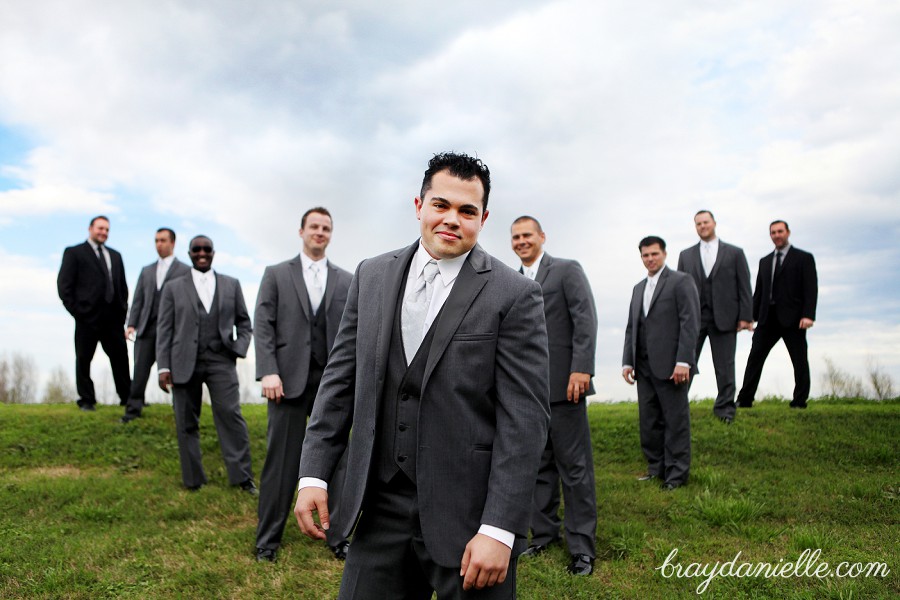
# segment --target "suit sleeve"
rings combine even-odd
[[[254,316],[255,330],[254,343],[256,358],[256,379],[259,380],[266,375],[280,374],[276,359],[276,336],[275,329],[277,321],[278,289],[275,276],[271,268],[267,266],[260,284]]]
[[[237,331],[237,339],[233,346],[233,350],[238,357],[245,358],[250,344],[252,332],[251,320],[245,302],[241,286],[239,281],[235,279],[235,295],[234,299],[235,311],[235,324]]]
[[[818,286],[816,265],[815,260],[812,254],[807,254],[808,259],[805,262],[802,275],[803,277],[803,303],[801,317],[809,318],[814,321],[816,317]]]
[[[167,285],[163,287],[160,299],[160,304],[158,308],[156,350],[157,369],[167,369],[171,371],[171,357],[175,318],[173,289],[178,286]]]
[[[76,312],[76,299],[75,292],[78,281],[78,269],[77,258],[72,248],[66,248],[63,254],[62,262],[57,280],[58,294],[68,312],[77,319],[79,316]]]
[[[700,324],[700,306],[699,295],[691,277],[686,276],[676,283],[678,283],[675,289],[677,303],[678,317],[680,325],[676,359],[676,363],[683,363],[691,365],[692,370],[696,370],[696,345],[698,337]]]
[[[307,428],[301,452],[300,477],[314,477],[329,482],[346,448],[353,419],[356,379],[359,290],[360,272],[366,262],[362,262],[357,268],[349,287],[347,299],[334,345],[325,368]]]
[[[625,331],[625,337],[622,362],[623,366],[627,365],[633,367],[637,366],[632,349],[633,349],[633,343],[634,327],[632,306],[635,300],[634,296],[637,292],[633,291],[632,299],[629,305],[627,323]]]
[[[528,280],[527,285],[500,323],[495,354],[496,425],[487,495],[480,522],[523,536],[527,534],[530,521],[532,498],[540,457],[545,445],[549,424],[549,354],[542,295],[540,285]]]
[[[572,324],[572,355],[570,372],[587,373],[593,376],[595,371],[595,355],[597,328],[597,315],[594,300],[588,280],[582,268],[578,262],[573,261],[564,280],[564,288],[569,314]]]
[[[682,272],[686,272],[685,257],[687,250],[683,250],[679,255],[677,266],[677,270]]]
[[[744,252],[741,248],[736,248],[736,272],[739,306],[738,319],[741,321],[753,321],[753,304],[750,279],[750,272],[748,262]]]
[[[757,277],[756,286],[753,296],[753,321],[758,321],[760,316],[761,301],[764,285],[764,263],[766,259],[764,258],[760,260]]]
[[[142,281],[146,275],[145,271],[142,270],[135,288],[135,292],[126,322],[127,327],[132,327],[137,328],[143,306],[145,300],[144,287]]]

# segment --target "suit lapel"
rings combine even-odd
[[[303,268],[302,261],[299,255],[291,261],[289,270],[294,287],[299,299],[303,312],[309,322],[311,319],[311,309],[309,301],[309,297],[303,273]]]
[[[330,308],[337,280],[337,269],[328,262],[326,264],[329,272],[327,276],[325,295],[325,314],[327,315]]]
[[[692,258],[690,268],[693,272],[692,274],[697,278],[697,281],[703,281],[706,277],[702,262],[701,249],[701,245],[699,242],[696,246],[692,247],[690,252]]]
[[[668,267],[663,267],[662,273],[661,273],[655,289],[647,312],[648,317],[665,287],[668,277]],[[646,279],[645,281],[645,287],[646,285]]]
[[[99,260],[103,260],[102,256],[98,257],[98,254],[87,241],[83,243],[85,255],[93,260],[94,265],[98,273],[103,274],[103,270],[100,265]]]
[[[719,268],[719,266],[723,261],[727,255],[728,251],[728,245],[724,243],[720,239],[716,260],[710,273],[710,278],[713,278],[717,272]]]
[[[380,374],[385,374],[389,349],[399,292],[404,277],[407,273],[407,267],[418,248],[419,239],[413,245],[396,253],[393,262],[388,265],[383,282],[382,293],[382,305],[381,323],[377,335],[375,365],[375,373]]]
[[[200,299],[195,287],[192,274],[190,272],[186,277],[186,286],[188,289],[189,302],[194,312],[199,315],[199,311]],[[217,286],[218,288],[218,281]]]
[[[477,244],[465,262],[441,311],[427,359],[423,380],[422,389],[426,387],[430,375],[446,349],[451,339],[469,308],[488,280],[488,275],[491,270],[490,261],[487,255]]]
[[[543,287],[545,281],[551,268],[552,268],[553,260],[551,256],[545,253],[541,260],[540,264],[538,268],[538,272],[535,280]]]

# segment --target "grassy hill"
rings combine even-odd
[[[675,548],[678,554],[670,563],[710,565],[731,560],[740,551],[740,562],[781,564],[797,560],[805,549],[822,551],[818,563],[887,563],[887,577],[723,577],[712,580],[702,598],[899,598],[900,590],[900,402],[815,401],[807,411],[790,410],[785,403],[767,401],[740,413],[732,427],[713,419],[710,400],[692,405],[693,469],[689,485],[669,494],[634,479],[645,469],[639,449],[636,404],[594,405],[589,409],[595,453],[599,509],[597,573],[586,580],[565,575],[568,554],[557,547],[539,557],[520,561],[519,598],[695,598],[704,577],[676,577],[670,569],[658,569]],[[277,564],[257,564],[254,559],[256,500],[228,486],[209,409],[204,407],[201,434],[209,485],[196,494],[181,489],[172,409],[158,404],[147,409],[144,418],[126,427],[118,424],[119,407],[100,407],[96,413],[82,413],[73,405],[0,405],[0,598],[334,598],[338,589],[342,567],[324,546],[302,537],[291,519]],[[243,409],[250,428],[255,473],[261,470],[265,447],[266,413],[263,405],[247,405]]]

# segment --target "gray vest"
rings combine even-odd
[[[326,297],[323,295],[318,311],[312,317],[310,331],[311,357],[311,361],[316,363],[320,367],[325,367],[328,356],[327,342],[326,303]]]
[[[417,427],[421,392],[425,368],[435,329],[442,311],[438,313],[411,363],[408,367],[403,347],[400,322],[405,288],[405,278],[399,294],[391,335],[381,411],[379,416],[377,454],[376,461],[379,481],[388,482],[400,470],[412,481],[416,483],[416,464],[418,437]]]
[[[703,309],[712,310],[712,286],[711,277],[706,276],[702,278],[699,292],[701,304],[701,308]]]
[[[202,358],[211,353],[222,353],[224,346],[219,335],[218,326],[218,317],[219,313],[217,299],[219,291],[217,286],[216,292],[212,298],[211,309],[208,314],[201,301],[198,298],[198,314],[199,320],[198,343],[198,358]]]

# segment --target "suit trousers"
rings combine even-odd
[[[793,365],[795,385],[791,404],[795,406],[806,406],[810,391],[810,373],[807,354],[808,350],[806,330],[799,329],[799,325],[784,328],[777,320],[774,309],[770,307],[769,316],[766,323],[758,325],[753,335],[751,349],[746,367],[741,391],[738,396],[738,404],[742,406],[752,406],[760,381],[764,364],[771,350],[779,340],[783,339]]]
[[[587,413],[587,404],[582,398],[579,403],[565,402],[551,404],[551,418],[547,444],[543,454],[534,493],[531,528],[533,544],[546,545],[559,539],[559,498],[558,487],[561,480],[564,503],[564,516],[565,536],[569,552],[573,554],[585,554],[596,557],[595,538],[597,523],[596,490],[593,457]]]
[[[152,333],[135,339],[134,346],[134,366],[131,387],[125,414],[129,418],[135,418],[140,417],[145,404],[144,400],[151,369],[156,360],[156,340],[155,329]]]
[[[687,482],[691,462],[690,421],[688,393],[688,385],[678,385],[668,379],[660,379],[653,376],[647,357],[637,359],[636,374],[637,380],[641,447],[648,464],[648,473],[663,479],[665,483],[680,485]]]
[[[78,406],[95,405],[96,401],[94,385],[91,378],[90,368],[98,342],[109,358],[116,392],[123,407],[127,402],[131,384],[127,348],[122,325],[112,320],[102,318],[98,322],[92,323],[76,320],[74,337],[76,360],[76,387],[79,398],[77,402]]]
[[[221,450],[230,485],[237,485],[252,478],[248,427],[241,413],[239,401],[239,387],[234,358],[210,353],[203,358],[198,358],[193,375],[187,384],[174,384],[172,394],[182,475],[184,487],[192,488],[206,483],[207,479],[203,470],[199,434],[199,424],[202,402],[202,384],[206,383],[209,390],[214,422],[218,435]]]
[[[463,591],[459,566],[449,568],[438,565],[431,558],[424,544],[419,517],[416,488],[406,475],[399,470],[389,483],[378,482],[369,492],[346,559],[338,600],[380,600],[385,599],[430,600],[436,591],[438,600],[463,599],[511,599],[516,597],[516,557],[512,557],[505,581],[501,584],[479,590]]]
[[[720,331],[715,325],[712,312],[705,308],[702,313],[696,353],[698,363],[706,339],[709,338],[718,391],[713,409],[714,415],[720,418],[726,418],[733,419],[736,411],[735,404],[736,381],[735,370],[735,357],[737,333],[736,329],[728,331]]]

